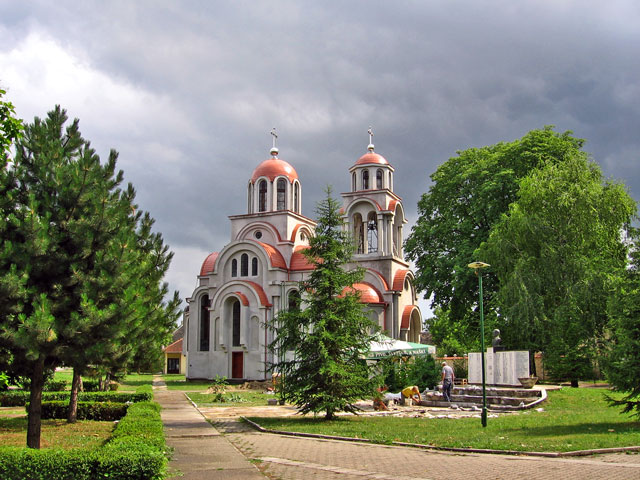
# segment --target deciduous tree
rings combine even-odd
[[[606,308],[613,277],[626,266],[627,248],[622,236],[636,213],[635,203],[622,184],[604,180],[598,165],[580,154],[558,162],[548,162],[521,181],[517,199],[494,226],[486,243],[477,251],[476,256],[488,262],[497,280],[494,302],[499,309],[503,338],[511,347],[544,352],[547,367],[556,378],[571,380],[576,387],[578,379],[592,376],[594,361],[600,353],[608,320]]]
[[[545,163],[558,163],[568,158],[584,154],[580,151],[584,141],[573,137],[571,132],[556,133],[551,126],[538,130],[533,130],[519,140],[480,148],[472,148],[462,151],[439,167],[431,177],[433,183],[418,203],[419,217],[406,242],[405,250],[409,259],[414,261],[417,267],[416,286],[425,292],[425,298],[432,298],[432,307],[441,309],[447,316],[452,327],[451,332],[442,334],[457,340],[467,350],[479,348],[479,315],[472,311],[477,307],[478,281],[466,265],[476,260],[475,251],[488,238],[492,228],[517,198],[521,180]],[[496,289],[495,278],[488,270],[484,278],[484,290],[489,298]],[[487,325],[490,329],[495,317],[491,309],[492,303],[490,299],[485,303]]]

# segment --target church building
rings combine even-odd
[[[190,379],[213,379],[217,375],[233,379],[259,380],[267,378],[265,366],[273,359],[267,345],[273,340],[273,331],[268,327],[281,310],[299,302],[300,295],[298,282],[307,277],[313,267],[302,254],[314,232],[315,222],[301,214],[302,184],[294,167],[279,157],[275,142],[270,157],[255,168],[247,184],[247,202],[245,214],[231,216],[231,242],[205,258],[199,271],[197,287],[189,298],[184,320],[185,329],[182,347],[186,360],[186,377]],[[348,169],[350,192],[342,193],[344,228],[352,233],[356,247],[352,267],[357,264],[365,269],[365,278],[354,286],[358,291],[370,317],[388,337],[419,343],[420,339],[421,317],[414,285],[414,276],[403,256],[403,227],[406,222],[401,198],[394,193],[394,167],[376,151],[370,141],[368,150]]]

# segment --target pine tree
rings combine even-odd
[[[282,380],[279,392],[282,399],[296,405],[302,414],[325,412],[325,419],[332,419],[337,411],[357,412],[354,402],[360,399],[373,396],[376,385],[363,358],[371,343],[375,327],[364,311],[358,294],[351,286],[363,278],[363,271],[356,269],[346,269],[354,250],[351,239],[343,230],[338,202],[331,197],[331,189],[327,188],[327,198],[318,204],[317,211],[319,217],[314,236],[310,240],[310,247],[303,253],[315,267],[308,279],[300,283],[300,291],[304,292],[302,302],[303,308],[281,312],[276,319],[276,337],[270,348],[283,358],[272,365],[271,370],[280,373]]]
[[[39,449],[42,390],[45,372],[63,364],[73,366],[78,375],[89,364],[100,366],[127,351],[136,351],[143,335],[154,339],[169,335],[178,307],[171,301],[168,308],[157,292],[166,293],[166,286],[159,283],[171,257],[160,236],[149,231],[153,222],[150,216],[135,212],[133,188],[120,189],[123,174],[115,170],[117,154],[112,151],[105,165],[80,133],[78,119],[67,125],[66,111],[57,106],[44,120],[37,118],[25,128],[24,137],[17,142],[15,159],[3,172],[1,190],[10,194],[9,200],[1,203],[2,233],[0,252],[0,338],[4,347],[12,355],[8,363],[10,374],[31,377],[31,388],[28,421],[27,446]],[[155,271],[154,275],[142,275],[146,270]],[[155,315],[143,316],[150,311],[161,312]],[[73,386],[77,393],[79,375]],[[147,243],[154,245],[152,250],[146,247]]]

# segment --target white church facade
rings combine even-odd
[[[313,268],[302,254],[314,232],[315,222],[301,214],[302,186],[295,169],[279,157],[275,144],[270,157],[255,168],[247,185],[247,213],[231,216],[231,241],[219,251],[211,253],[204,259],[198,277],[197,287],[189,298],[184,320],[183,353],[186,357],[186,377],[190,379],[213,379],[218,375],[233,379],[259,380],[267,378],[266,367],[273,358],[267,346],[273,339],[273,331],[269,327],[279,312],[298,300],[300,295],[298,282],[304,279]],[[367,152],[349,169],[351,191],[342,194],[344,228],[352,233],[356,247],[352,262],[366,269],[364,279],[355,286],[373,321],[390,337],[419,343],[421,326],[421,315],[414,286],[414,277],[403,255],[403,226],[406,222],[401,198],[394,193],[393,184],[394,167],[370,145]]]

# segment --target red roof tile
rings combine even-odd
[[[418,308],[417,307],[416,305],[406,305],[403,311],[401,322],[401,328],[404,329],[409,329],[410,327],[410,321],[411,315],[414,309]]]
[[[218,252],[214,252],[210,254],[209,254],[204,261],[201,267],[200,274],[200,276],[206,275],[214,270],[215,264],[216,261],[218,256]]]
[[[365,282],[356,283],[351,287],[345,287],[343,290],[343,294],[349,291],[356,291],[360,293],[360,302],[369,304],[376,303],[384,303],[379,291],[374,287],[370,284]]]
[[[278,249],[268,244],[263,243],[258,241],[255,242],[261,245],[267,254],[270,260],[271,266],[277,268],[281,268],[286,269],[287,267],[284,258]]]
[[[389,163],[384,157],[374,152],[368,152],[361,157],[356,161],[356,165],[377,164],[388,165]]]
[[[290,263],[290,270],[295,271],[307,270],[311,270],[315,269],[315,265],[309,261],[303,253],[304,250],[308,248],[307,246],[299,246],[294,249],[294,253],[292,255]]]
[[[241,302],[244,306],[249,306],[249,301],[247,297],[243,293],[239,292],[235,291],[237,292],[232,292],[235,294],[240,298]]]
[[[406,269],[402,269],[397,271],[394,277],[392,290],[397,291],[402,291],[404,287],[404,282],[406,277],[410,270]]]
[[[295,170],[290,164],[283,160],[276,158],[271,158],[260,163],[253,173],[251,180],[252,184],[259,178],[265,176],[272,182],[277,176],[286,176],[291,183],[298,178],[297,172]]]
[[[182,353],[182,348],[183,340],[182,338],[178,340],[169,345],[169,346],[165,347],[164,352],[167,353]]]
[[[260,300],[262,306],[270,307],[273,305],[269,302],[268,298],[261,285],[255,282],[247,280],[241,282],[250,285],[257,294]]]

